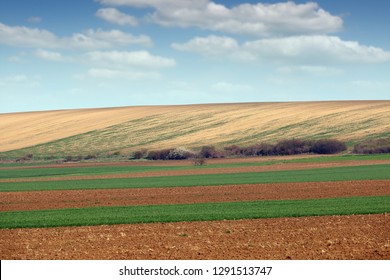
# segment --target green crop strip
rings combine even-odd
[[[54,177],[92,175],[117,174],[139,172],[150,172],[172,170],[187,170],[202,169],[225,168],[253,166],[262,166],[280,163],[308,163],[342,161],[386,160],[390,160],[390,154],[384,154],[380,155],[354,155],[332,156],[325,156],[305,158],[295,159],[289,159],[283,160],[283,157],[266,161],[258,162],[248,162],[219,164],[210,164],[202,166],[107,166],[85,167],[74,167],[52,168],[4,169],[0,171],[0,179],[23,178]]]
[[[287,200],[240,202],[160,205],[121,207],[105,207],[70,209],[27,211],[0,212],[0,228],[52,227],[65,226],[77,226],[143,223],[162,222],[194,221],[247,219],[266,218],[332,215],[372,214],[390,212],[390,196],[382,196],[378,197],[359,197],[305,200]]]
[[[17,178],[25,178],[48,177],[76,176],[87,175],[94,175],[117,174],[125,173],[144,172],[163,171],[172,170],[176,170],[189,169],[189,166],[100,166],[96,167],[76,167],[54,168],[38,168],[20,169],[16,169],[0,170],[0,179]]]
[[[390,179],[390,165],[369,165],[367,166],[360,166],[329,168],[264,172],[217,174],[178,176],[146,177],[140,178],[127,178],[80,180],[51,181],[33,182],[20,182],[0,183],[0,192],[19,191],[64,190],[87,189],[103,189],[126,188],[147,188],[205,186],[235,184],[285,183],[290,182],[308,182],[331,181],[364,180],[385,180]]]

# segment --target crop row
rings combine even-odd
[[[358,197],[303,200],[284,200],[240,202],[183,204],[113,207],[102,207],[70,209],[27,211],[0,212],[0,228],[48,227],[100,225],[163,222],[195,221],[210,220],[224,220],[287,217],[317,216],[324,215],[336,215],[369,214],[390,212],[390,196],[379,196],[375,197]]]
[[[385,180],[390,179],[390,165],[385,164],[379,165],[355,166],[348,167],[326,168],[299,170],[295,170],[264,172],[237,173],[223,174],[192,175],[180,176],[171,176],[132,178],[97,179],[89,180],[73,180],[53,181],[31,182],[14,182],[0,183],[0,192],[21,191],[65,190],[100,189],[131,188],[149,188],[172,187],[208,186],[217,185],[240,184],[278,183],[291,182],[308,182],[331,181],[364,180]]]

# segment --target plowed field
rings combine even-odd
[[[390,181],[384,180],[371,181],[320,182],[298,183],[266,184],[229,185],[219,186],[182,187],[166,188],[87,190],[53,191],[13,192],[7,192],[1,193],[0,202],[0,211],[36,210],[45,209],[78,208],[85,207],[110,206],[146,205],[159,204],[181,204],[211,202],[240,201],[269,200],[308,199],[314,199],[338,197],[365,196],[373,196],[390,195]]]
[[[332,216],[229,221],[142,224],[84,227],[74,227],[35,229],[23,229],[1,230],[0,249],[0,259],[7,259],[363,259],[390,259],[390,237],[389,232],[390,214],[374,215]]]

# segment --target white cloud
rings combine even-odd
[[[122,25],[138,26],[138,21],[135,17],[122,13],[116,9],[114,8],[101,8],[103,9],[99,9],[96,13],[96,17],[97,16],[111,23]]]
[[[28,22],[33,23],[39,23],[43,20],[42,19],[41,17],[31,16],[33,17],[29,17],[27,20]]]
[[[76,33],[69,37],[58,37],[49,31],[42,29],[23,27],[25,26],[10,26],[0,23],[0,44],[18,47],[60,49],[98,49],[132,45],[136,44],[137,45],[150,46],[152,43],[150,37],[143,35],[137,36],[117,30],[105,31],[98,29],[97,30],[89,29],[82,33]]]
[[[60,61],[64,60],[64,58],[61,53],[57,52],[49,51],[41,49],[39,49],[35,51],[35,55],[40,58],[45,60],[54,61]]]
[[[90,68],[87,73],[87,77],[93,78],[104,79],[115,79],[136,80],[143,80],[147,79],[147,80],[160,78],[160,74],[156,72],[144,72],[136,71],[120,70],[116,70],[104,68]]]
[[[344,41],[335,36],[317,35],[313,36],[298,36],[282,38],[263,39],[245,43],[242,47],[246,50],[257,54],[260,58],[285,59],[301,59],[305,58],[314,61],[327,61],[332,60],[335,62],[362,62],[367,63],[384,62],[390,60],[390,53],[375,47],[362,45],[355,41]]]
[[[0,23],[0,43],[5,45],[27,47],[45,47],[43,46],[51,47],[58,46],[60,40],[54,34],[48,31],[35,28],[30,28],[22,26],[8,26],[4,24]]]
[[[91,38],[97,41],[105,42],[109,43],[110,47],[120,46],[135,45],[133,44],[140,45],[148,47],[152,45],[152,41],[149,36],[143,35],[137,36],[117,30],[104,31],[100,29],[95,30],[90,29],[85,32],[86,36]]]
[[[236,40],[232,38],[223,36],[217,36],[211,35],[207,37],[196,37],[192,39],[186,43],[181,44],[177,43],[173,43],[172,46],[175,49],[182,51],[186,51],[199,53],[203,55],[211,55],[211,56],[224,54],[228,54],[232,52],[236,52],[238,50],[239,46]]]
[[[121,67],[133,67],[156,68],[161,68],[172,67],[176,64],[174,59],[166,58],[158,56],[155,56],[146,51],[136,51],[132,52],[120,51],[108,51],[104,52],[100,51],[95,51],[87,53],[87,59],[93,63],[110,66]]]
[[[231,83],[225,82],[219,82],[214,84],[210,87],[215,90],[228,93],[241,93],[246,91],[250,91],[253,89],[252,87],[248,85]]]
[[[239,45],[235,39],[227,37],[210,36],[206,37],[197,37],[185,43],[173,43],[172,47],[178,50],[199,53],[206,56],[221,56],[243,61],[265,61],[286,62],[303,64],[342,63],[350,62],[367,63],[377,63],[390,61],[390,53],[380,48],[362,45],[354,41],[344,41],[335,36],[319,35],[311,36],[295,36],[280,38],[269,38],[246,42]]]
[[[161,8],[165,7],[169,8],[180,7],[201,7],[208,3],[210,1],[208,0],[199,0],[195,1],[191,0],[98,0],[96,1],[107,5],[124,6],[147,7],[156,7]]]
[[[309,34],[323,34],[340,31],[344,22],[340,17],[331,15],[330,13],[320,8],[317,3],[310,2],[303,4],[297,4],[291,1],[282,3],[270,4],[259,3],[255,4],[244,3],[230,8],[209,0],[196,0],[198,1],[186,0],[177,1],[171,0],[98,0],[101,4],[115,5],[119,6],[124,5],[136,7],[149,7],[155,10],[148,16],[149,20],[163,26],[196,27],[204,29],[236,34],[244,34],[258,37],[263,36]]]

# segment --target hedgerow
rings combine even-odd
[[[390,137],[386,138],[384,138],[372,140],[368,140],[361,143],[355,145],[353,149],[353,153],[362,154],[373,154],[386,153],[390,153]]]
[[[344,142],[334,139],[327,139],[311,140],[295,138],[291,139],[283,139],[274,144],[261,142],[246,146],[230,145],[218,150],[215,146],[209,145],[200,147],[197,152],[184,148],[175,148],[156,150],[151,150],[143,149],[135,151],[127,158],[133,160],[145,159],[150,160],[178,160],[193,159],[195,165],[202,165],[205,163],[204,159],[230,157],[243,157],[266,156],[291,155],[314,153],[315,154],[336,154],[347,150],[347,146]],[[356,144],[353,148],[352,153],[359,154],[371,154],[390,153],[390,137],[386,138],[369,140]],[[96,154],[89,154],[85,156],[77,155],[68,155],[61,159],[56,158],[57,161],[66,162],[75,162],[83,160],[94,160],[99,158],[100,156]],[[28,154],[15,160],[18,162],[23,162],[33,160],[33,154]],[[112,155],[119,154],[118,151]]]

